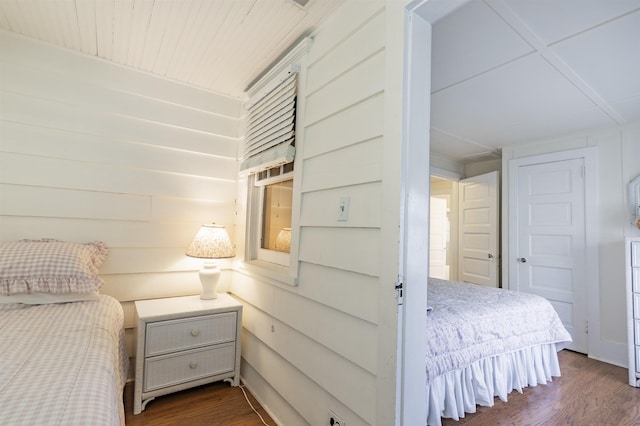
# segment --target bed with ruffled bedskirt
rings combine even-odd
[[[440,425],[442,417],[458,420],[467,413],[475,413],[477,405],[492,406],[495,396],[506,402],[508,393],[514,390],[521,392],[524,387],[547,383],[560,374],[557,352],[571,342],[571,338],[551,304],[544,298],[531,294],[431,278],[428,287],[427,340],[427,351],[426,356],[428,425]]]

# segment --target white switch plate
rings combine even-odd
[[[341,197],[339,201],[338,212],[337,220],[340,221],[347,221],[348,219],[349,211],[349,207],[350,197],[346,196],[348,197]]]

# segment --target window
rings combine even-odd
[[[254,205],[257,215],[255,234],[257,238],[253,241],[256,259],[287,266],[289,265],[289,260],[291,233],[293,197],[293,162],[263,171],[256,174],[253,180]]]
[[[294,68],[290,68],[276,80],[278,84],[272,85],[265,94],[253,99],[249,103],[247,130],[242,153],[241,170],[249,175],[249,185],[250,205],[248,211],[248,260],[260,260],[284,266],[289,266],[294,182],[295,133],[297,90],[297,73]]]
[[[299,211],[300,194],[297,188],[300,170],[294,171],[296,148],[296,122],[301,120],[298,114],[300,96],[298,78],[302,65],[312,43],[311,38],[305,38],[290,49],[278,63],[264,73],[247,91],[249,99],[245,106],[247,113],[247,122],[245,137],[240,156],[240,172],[247,182],[247,220],[245,246],[245,264],[241,267],[290,285],[297,285],[297,215]]]
[[[289,253],[290,251],[290,241],[291,219],[292,200],[293,178],[288,180],[264,186],[263,205],[263,214],[261,238],[261,248],[266,249]]]

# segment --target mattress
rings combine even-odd
[[[430,278],[428,288],[428,308],[426,329],[427,343],[426,363],[429,424],[440,424],[440,416],[457,419],[475,411],[475,405],[492,406],[495,395],[506,401],[509,392],[549,381],[554,376],[560,375],[556,352],[571,342],[571,337],[550,302],[538,295]]]
[[[68,303],[36,305],[0,304],[0,404],[0,425],[124,425],[123,390],[127,375],[129,363],[124,339],[123,312],[120,303],[110,296],[100,295],[96,300]]]

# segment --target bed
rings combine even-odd
[[[427,337],[427,352],[426,356],[428,425],[440,425],[442,417],[458,420],[468,413],[475,413],[477,405],[492,406],[496,396],[506,403],[508,394],[514,390],[521,392],[524,387],[547,383],[560,374],[557,352],[571,342],[571,337],[563,325],[551,304],[544,298],[530,294],[470,284],[430,278],[428,286]]]
[[[96,293],[102,282],[97,275],[97,267],[106,256],[106,247],[100,243],[80,244],[60,242],[56,240],[31,240],[11,243],[0,243],[0,366],[0,425],[124,425],[123,390],[127,375],[129,362],[124,339],[123,310],[119,302],[112,297]]]

